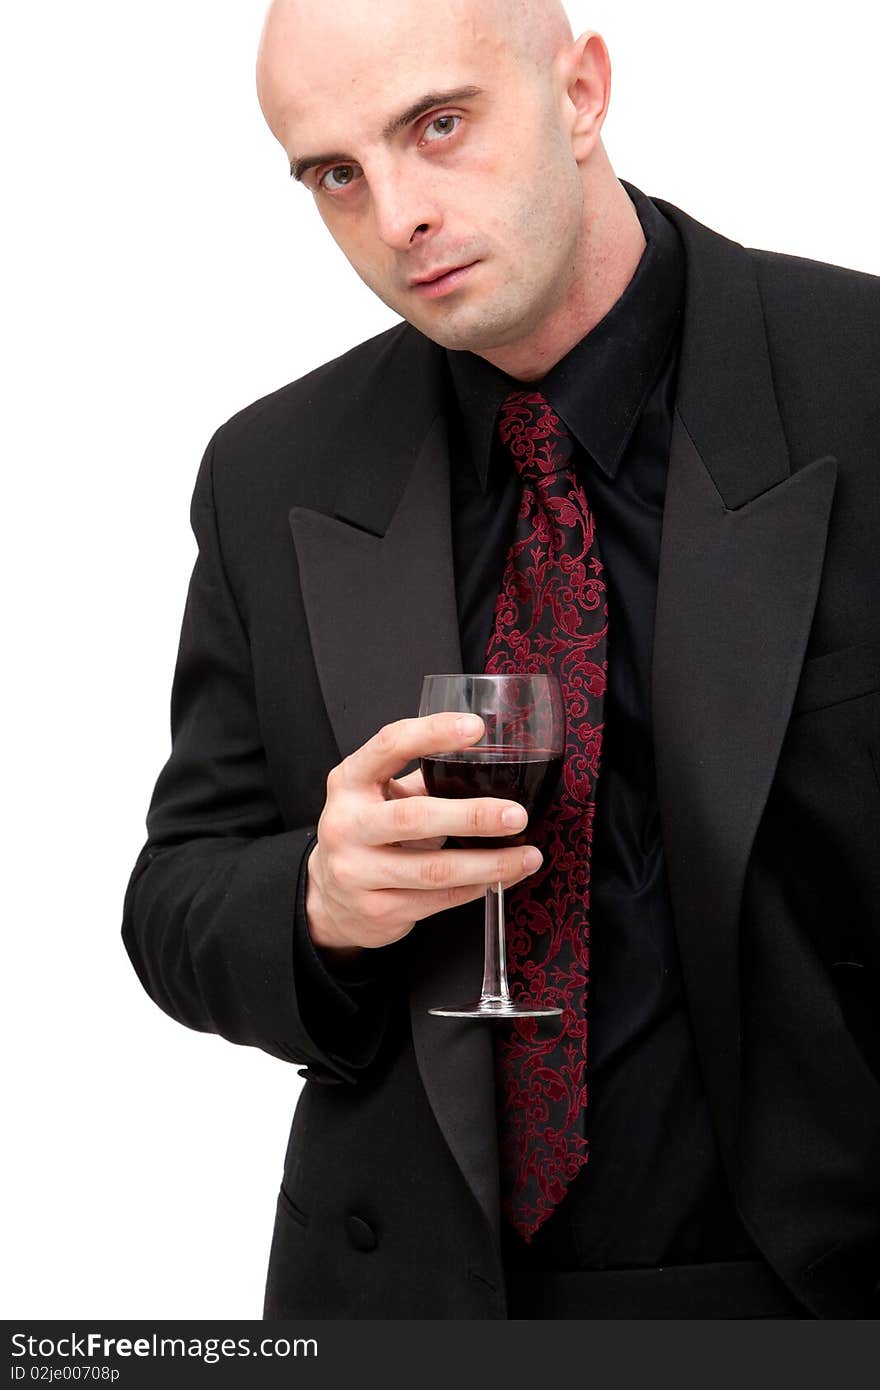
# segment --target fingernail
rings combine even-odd
[[[482,721],[479,716],[472,714],[464,714],[459,717],[456,722],[456,729],[458,734],[462,736],[471,736],[482,730]]]
[[[502,814],[501,818],[503,826],[515,829],[525,826],[527,819],[526,813],[521,807],[513,806],[505,809]]]
[[[529,847],[524,852],[522,861],[524,871],[529,872],[535,871],[542,864],[542,854],[536,847]]]

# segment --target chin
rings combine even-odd
[[[483,336],[466,329],[447,324],[414,324],[422,333],[440,346],[453,351],[469,351],[477,353],[489,346],[484,340]]]
[[[462,315],[460,322],[451,321],[432,325],[422,330],[443,346],[455,350],[483,353],[506,347],[521,340],[529,331],[530,319],[526,311],[512,312],[509,305],[504,309],[500,305],[495,312],[483,310],[479,313],[469,317]]]

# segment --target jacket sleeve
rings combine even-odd
[[[248,637],[224,570],[214,507],[212,473],[216,434],[202,459],[192,499],[191,522],[199,550],[187,594],[171,698],[172,750],[156,784],[147,817],[147,841],[137,858],[124,898],[122,934],[130,959],[147,993],[169,1015],[194,1030],[217,1033],[232,1042],[259,1047],[273,1056],[351,1081],[375,1058],[387,1023],[390,973],[385,963],[374,963],[349,985],[318,958],[305,927],[305,869],[316,826],[285,827],[271,790],[259,729]]]

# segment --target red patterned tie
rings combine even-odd
[[[589,1156],[585,1130],[591,841],[603,727],[603,703],[607,674],[607,601],[592,512],[571,463],[573,438],[542,394],[518,390],[504,399],[497,430],[523,480],[515,536],[508,553],[485,662],[487,673],[556,673],[563,689],[567,722],[565,761],[558,788],[544,819],[529,831],[529,842],[540,846],[545,860],[538,872],[506,893],[508,977],[514,992],[563,1007],[562,1020],[516,1019],[500,1028],[495,1042],[502,1200],[505,1215],[528,1242],[550,1215]]]

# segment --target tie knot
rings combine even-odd
[[[573,439],[562,420],[553,410],[546,398],[539,392],[517,391],[509,394],[500,407],[497,425],[498,436],[509,453],[520,475],[531,480],[536,480],[553,475],[568,466],[573,450]]]

